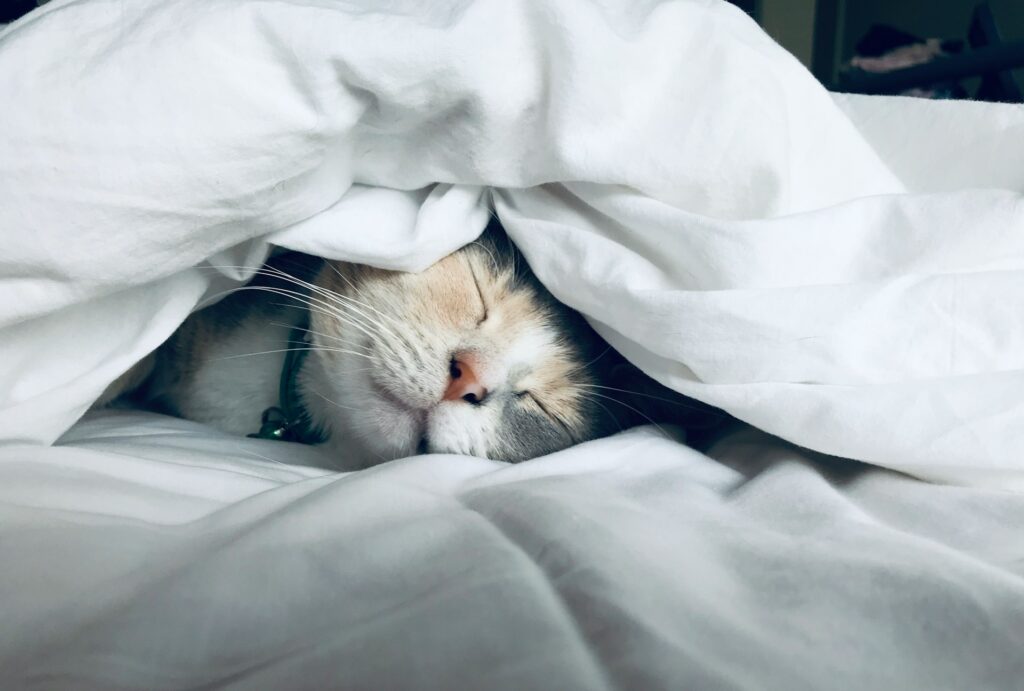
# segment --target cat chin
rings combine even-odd
[[[486,408],[478,406],[471,406],[461,401],[441,402],[426,419],[424,438],[427,450],[432,453],[451,453],[485,457],[487,446],[487,438],[491,434],[490,415]]]

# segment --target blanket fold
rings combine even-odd
[[[202,298],[224,287],[195,266],[228,251],[249,271],[271,242],[393,268],[420,269],[473,237],[485,222],[490,187],[500,218],[554,295],[585,312],[612,342],[653,378],[800,445],[937,479],[1024,487],[1024,409],[1020,395],[1024,357],[1023,111],[1020,107],[832,96],[741,12],[723,2],[509,2],[502,0],[338,4],[284,0],[144,0],[127,4],[56,0],[0,32],[0,102],[8,104],[0,134],[0,287],[0,439],[50,443],[71,426],[103,388],[175,327]]]

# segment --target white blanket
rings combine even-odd
[[[420,268],[474,237],[484,222],[482,185],[497,186],[496,211],[554,294],[587,314],[620,350],[659,380],[802,446],[945,480],[1024,487],[1024,318],[1024,111],[1017,106],[833,97],[744,15],[724,3],[510,2],[506,0],[376,3],[209,0],[55,1],[0,34],[0,101],[6,104],[0,144],[0,227],[4,234],[0,320],[0,437],[50,443],[74,422],[109,381],[167,336],[210,287],[212,272],[191,269],[199,263],[251,266],[263,258],[267,241],[392,267]]]
[[[1024,637],[1024,498],[1000,490],[1024,488],[1024,111],[1018,106],[833,96],[734,7],[708,2],[201,0],[57,0],[0,32],[0,677],[30,687],[177,688],[236,682],[258,688],[338,683],[349,687],[756,688],[1019,688]],[[651,376],[803,447],[978,489],[933,486],[883,470],[838,466],[765,437],[727,442],[712,460],[645,429],[514,467],[468,458],[427,456],[344,477],[307,469],[317,450],[223,437],[184,422],[116,412],[77,420],[107,384],[170,334],[200,301],[246,278],[274,244],[388,267],[419,269],[476,236],[492,204],[542,280]]]

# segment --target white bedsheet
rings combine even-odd
[[[224,437],[192,423],[120,411],[87,418],[54,449],[0,447],[0,543],[5,553],[0,575],[0,674],[5,688],[176,689],[234,686],[247,688],[600,689],[1019,689],[1024,673],[1024,496],[995,490],[932,485],[887,471],[805,454],[756,432],[720,444],[712,460],[647,427],[516,466],[456,456],[419,457],[344,476],[273,461],[314,461],[307,446]]]
[[[831,95],[734,7],[710,2],[204,0],[56,0],[0,33],[0,680],[16,688],[200,688],[213,686],[391,688],[1020,688],[1024,639],[1024,496],[1009,491],[1024,488],[1024,110],[1016,106]],[[935,486],[888,470],[827,459],[756,432],[724,443],[709,459],[647,428],[513,467],[473,458],[421,457],[346,476],[315,470],[316,449],[219,436],[192,423],[122,412],[79,417],[108,383],[163,340],[201,300],[243,280],[275,244],[392,268],[419,269],[476,236],[491,203],[544,282],[653,377],[801,446],[964,486]]]

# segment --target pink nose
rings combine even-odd
[[[480,404],[487,395],[487,390],[480,382],[474,369],[473,357],[462,353],[452,360],[450,367],[450,380],[443,397],[445,401],[453,401],[461,399],[474,404]]]

